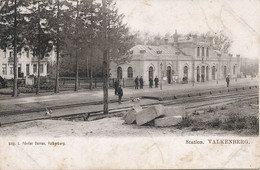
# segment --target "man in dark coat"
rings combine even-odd
[[[158,88],[158,84],[159,80],[157,77],[157,75],[155,79],[154,78],[155,84],[155,88]]]
[[[149,88],[152,88],[153,84],[153,79],[151,78],[149,78]]]
[[[140,80],[140,89],[143,89],[143,79],[141,75],[139,82]]]
[[[122,85],[119,85],[118,92],[118,103],[121,104],[121,100],[123,95],[123,90],[121,86]]]
[[[138,84],[139,82],[138,75],[135,80],[135,89],[138,89]]]
[[[226,78],[227,87],[229,87],[229,84],[230,80],[228,75]]]
[[[119,94],[118,93],[119,84],[119,80],[115,80],[114,86],[115,90],[115,95]]]

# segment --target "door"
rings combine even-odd
[[[223,75],[225,79],[227,76],[226,71],[227,73],[227,67],[225,65],[224,68]]]
[[[209,67],[207,65],[206,70],[206,81],[210,80],[209,79]]]
[[[170,66],[168,66],[167,69],[167,76],[168,84],[171,84],[171,75],[172,71]]]
[[[215,70],[216,72],[215,68],[216,69],[214,65],[212,68],[212,80],[215,80]]]
[[[204,82],[205,80],[205,66],[202,66],[201,69],[201,81]]]
[[[153,67],[151,67],[153,66],[149,67],[149,72],[148,77],[149,75],[148,80],[151,78],[153,81]]]

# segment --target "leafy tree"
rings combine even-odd
[[[0,12],[1,16],[0,25],[0,48],[4,50],[9,49],[13,49],[13,53],[14,57],[13,56],[14,70],[13,92],[12,96],[15,97],[17,96],[17,52],[19,52],[26,47],[25,40],[25,33],[26,31],[25,26],[28,22],[26,20],[26,15],[23,11],[24,8],[28,6],[28,2],[25,0],[4,0],[0,1]]]
[[[33,52],[33,55],[38,57],[38,70],[37,81],[36,94],[39,94],[40,86],[40,62],[45,56],[47,54],[53,49],[53,41],[52,28],[49,22],[49,18],[52,17],[53,12],[52,11],[52,5],[50,1],[46,0],[43,0],[39,1],[33,1],[28,8],[27,8],[30,13],[29,18],[29,23],[27,26],[27,40],[30,48]]]

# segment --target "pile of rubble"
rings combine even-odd
[[[148,125],[153,125],[157,127],[164,127],[177,125],[180,122],[186,117],[185,108],[186,107],[180,106],[168,106],[164,107],[163,105],[155,105],[147,108],[141,109],[143,108],[139,105],[135,105],[132,110],[130,110],[124,115],[123,119],[124,119],[126,124],[136,124],[140,126],[150,124]]]

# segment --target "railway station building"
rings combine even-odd
[[[164,39],[164,44],[156,46],[146,45],[137,45],[131,48],[129,54],[131,58],[130,62],[123,64],[118,64],[113,61],[110,65],[110,72],[111,78],[123,79],[125,84],[133,84],[134,80],[138,75],[139,79],[142,76],[144,80],[144,84],[148,86],[149,78],[153,79],[157,76],[164,84],[183,83],[202,83],[208,81],[225,79],[228,75],[232,79],[237,78],[240,74],[240,55],[235,55],[224,53],[214,49],[214,39],[212,38],[202,39],[197,36],[183,37],[179,37],[176,31],[172,38]]]

